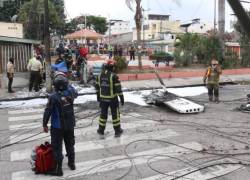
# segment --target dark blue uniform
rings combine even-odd
[[[74,131],[75,121],[74,110],[73,106],[74,100],[77,96],[77,92],[73,87],[69,85],[66,90],[53,93],[49,98],[48,103],[45,110],[43,118],[43,127],[47,127],[48,122],[51,116],[51,143],[53,148],[55,160],[57,161],[57,163],[61,164],[63,159],[62,150],[62,143],[64,139],[64,141],[69,163],[74,163],[75,159],[75,155],[74,146],[75,142]]]

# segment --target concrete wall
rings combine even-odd
[[[23,38],[23,25],[19,23],[10,23],[0,22],[0,36],[14,37],[19,38]]]

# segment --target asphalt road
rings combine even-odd
[[[203,179],[236,180],[246,180],[250,178],[249,168],[246,164],[250,163],[250,122],[249,118],[250,114],[241,112],[235,109],[243,103],[247,103],[246,96],[250,90],[250,85],[236,85],[232,86],[223,86],[220,90],[221,95],[219,104],[208,102],[206,94],[190,98],[201,104],[204,104],[206,109],[204,113],[184,115],[178,114],[164,107],[158,107],[152,106],[144,107],[129,103],[127,103],[121,109],[122,126],[124,130],[123,136],[119,138],[114,138],[114,134],[110,118],[107,127],[105,139],[100,139],[96,132],[98,121],[98,104],[94,102],[84,104],[76,106],[77,125],[76,132],[76,171],[70,171],[67,166],[67,159],[65,156],[63,168],[65,174],[63,179],[111,180],[116,179],[135,180],[139,179],[144,180],[169,179],[192,179],[199,180]],[[1,122],[0,131],[0,180],[24,180],[35,179],[37,180],[58,179],[54,177],[41,175],[35,175],[30,169],[30,155],[31,149],[49,139],[48,134],[41,133],[41,120],[44,107],[34,107],[26,108],[18,107],[15,109],[0,109],[0,118]]]

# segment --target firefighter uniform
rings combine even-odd
[[[97,96],[97,100],[100,102],[101,112],[99,120],[99,128],[97,131],[100,135],[104,135],[104,131],[106,126],[106,124],[108,117],[108,109],[110,106],[112,116],[113,126],[113,127],[115,131],[115,137],[119,137],[123,130],[121,129],[120,120],[119,102],[118,97],[119,96],[122,106],[124,103],[124,99],[123,95],[120,81],[117,75],[111,71],[109,70],[105,70],[98,76],[96,84]]]
[[[62,175],[62,163],[63,159],[62,148],[62,143],[64,139],[64,141],[66,150],[68,158],[68,165],[72,171],[75,169],[75,152],[74,147],[75,141],[74,132],[75,120],[73,104],[74,98],[78,97],[77,96],[77,92],[72,86],[68,85],[66,89],[62,91],[57,91],[50,96],[44,113],[43,122],[43,126],[46,130],[48,122],[51,116],[51,142],[57,167],[60,170],[56,169],[53,175]]]
[[[209,101],[213,101],[214,100],[215,102],[219,102],[219,82],[220,76],[222,72],[221,69],[218,64],[218,61],[214,60],[211,61],[211,66],[208,67],[205,74],[203,80],[205,84],[207,80],[207,85],[208,91]]]

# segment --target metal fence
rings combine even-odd
[[[33,48],[31,44],[18,44],[18,43],[2,44],[1,42],[0,47],[0,73],[2,73],[6,72],[7,66],[8,61],[10,57],[13,57],[15,59],[14,63],[16,73],[17,72],[22,72],[26,71],[26,67],[29,59],[30,59],[32,54]]]

